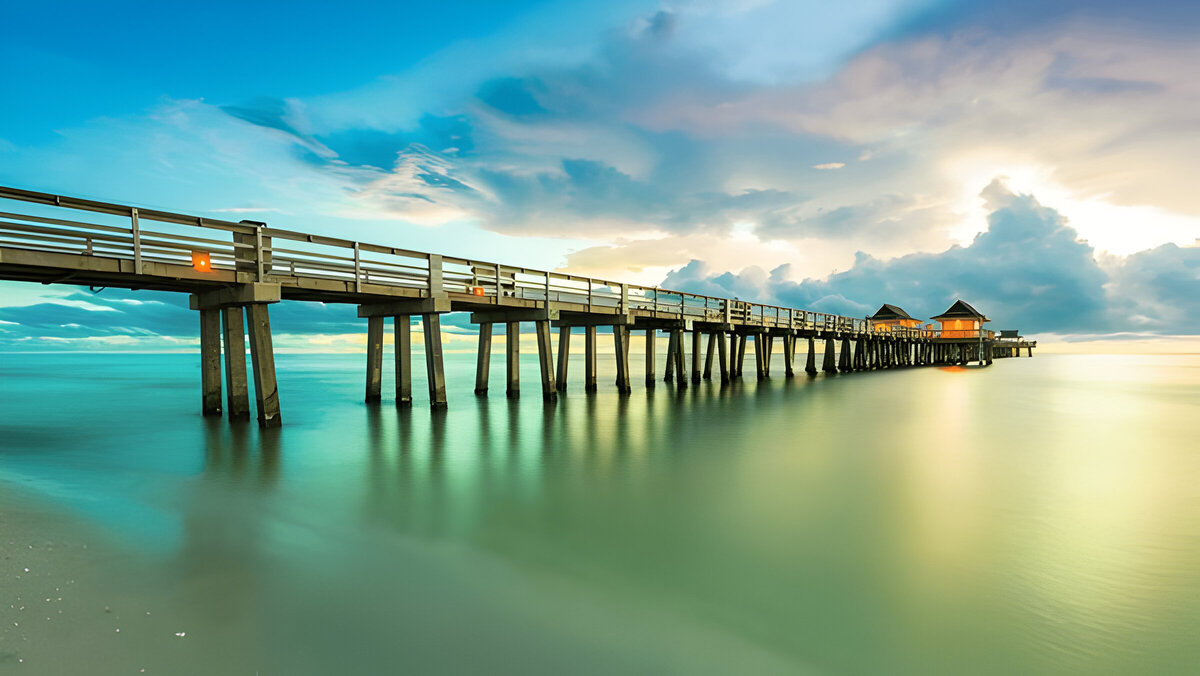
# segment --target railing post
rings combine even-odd
[[[429,291],[430,297],[440,296],[444,293],[443,276],[442,256],[437,254],[428,254],[429,274]]]
[[[257,275],[256,279],[259,283],[264,281],[264,259],[263,244],[262,225],[256,225],[255,234],[256,241],[255,246],[257,270]],[[357,259],[357,249],[356,251],[356,261]],[[357,262],[356,264],[356,274],[357,272]]]
[[[620,304],[620,312],[623,314],[628,312],[628,284],[624,283],[620,287],[621,291]]]
[[[361,263],[359,243],[357,241],[353,243],[354,262],[355,292],[357,293],[361,293]],[[261,261],[260,263],[260,282],[261,280]],[[261,260],[261,253],[260,255],[260,262]]]
[[[140,246],[140,232],[138,208],[131,208],[131,225],[134,261],[134,271],[136,275],[141,275],[143,271],[141,247]]]

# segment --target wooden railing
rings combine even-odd
[[[141,274],[146,262],[191,266],[193,254],[207,254],[212,269],[247,273],[256,281],[286,282],[287,278],[336,280],[352,284],[355,291],[364,291],[364,286],[404,287],[433,297],[448,293],[577,304],[589,309],[608,308],[618,312],[640,310],[667,317],[798,330],[857,333],[885,330],[891,336],[915,339],[944,338],[993,338],[993,331],[980,329],[950,330],[882,325],[865,319],[710,296],[390,247],[276,228],[250,221],[235,222],[16,189],[0,186],[0,247],[6,247],[131,260],[135,274]]]

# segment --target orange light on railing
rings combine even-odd
[[[210,272],[212,269],[210,253],[205,252],[193,251],[191,255],[192,263],[194,269],[201,272]]]
[[[478,286],[474,286],[471,290],[472,295],[481,297],[485,295],[484,287]]]

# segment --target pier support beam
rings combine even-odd
[[[672,340],[675,345],[674,359],[675,371],[677,375],[676,386],[680,389],[686,389],[688,386],[688,377],[685,365],[684,330],[675,328],[672,332]]]
[[[824,355],[822,362],[822,370],[827,373],[835,375],[838,371],[835,361],[836,357],[835,352],[835,341],[832,336],[826,335],[824,339],[825,346]]]
[[[597,330],[595,326],[585,326],[585,367],[584,390],[587,393],[592,393],[597,391]]]
[[[273,348],[268,309],[268,305],[264,303],[246,305],[246,316],[250,341],[252,369],[255,388],[259,427],[269,428],[281,426],[280,404],[273,353]]]
[[[747,340],[747,334],[735,334],[736,348],[734,351],[734,361],[731,365],[731,377],[738,379],[742,378]]]
[[[234,306],[221,308],[223,329],[227,399],[226,411],[230,422],[239,421],[249,421],[250,415],[247,374],[244,312],[242,308]]]
[[[537,340],[540,375],[543,397],[544,401],[553,402],[557,400],[557,390],[555,382],[554,363],[554,357],[552,347],[550,320],[535,321],[535,329]]]
[[[722,385],[728,384],[730,380],[730,376],[728,366],[729,362],[728,360],[726,340],[727,336],[725,331],[719,331],[713,334],[713,338],[717,341],[718,354],[717,359],[719,366],[720,381]]]
[[[368,317],[368,326],[366,364],[365,399],[366,403],[378,403],[381,399],[383,345],[384,317],[381,315]]]
[[[424,314],[422,318],[430,405],[434,408],[447,408],[446,385],[444,371],[443,349],[439,314]]]
[[[851,360],[852,353],[849,337],[843,336],[841,343],[841,353],[839,357],[839,369],[843,372],[848,372],[852,369]]]
[[[805,371],[808,375],[813,376],[817,374],[817,369],[815,363],[815,342],[814,337],[810,335],[807,339],[807,355]]]
[[[395,341],[394,364],[395,377],[396,407],[405,408],[412,406],[411,325],[411,319],[409,315],[397,315],[393,317]]]
[[[506,323],[506,397],[511,398],[518,398],[520,393],[519,372],[519,322],[510,321]]]
[[[479,324],[479,338],[477,360],[476,379],[474,393],[478,395],[487,395],[489,380],[493,325],[490,321]]]
[[[674,381],[675,361],[675,353],[678,348],[678,336],[675,330],[668,330],[668,344],[664,372],[664,382],[670,383]]]
[[[630,383],[629,362],[629,349],[630,329],[625,325],[615,325],[613,328],[617,375],[616,376],[616,384],[619,394],[630,394],[632,390]]]
[[[202,396],[202,414],[206,416],[220,416],[222,411],[221,372],[221,310],[215,309],[200,309],[200,317]]]
[[[652,328],[647,328],[645,334],[645,383],[647,388],[654,388],[656,384],[656,378],[655,374],[656,362],[655,348],[656,338],[656,329]],[[670,372],[670,357],[668,351],[668,362],[666,368],[666,372]]]
[[[790,332],[783,337],[783,347],[785,366],[785,377],[790,378],[794,377],[794,367],[795,345],[796,335]]]
[[[760,333],[754,334],[754,349],[756,378],[760,381],[767,378],[766,361],[766,349],[767,335]]]
[[[702,333],[697,330],[692,330],[692,337],[691,370],[691,379],[694,384],[700,383],[701,379],[701,366],[700,361]]]
[[[710,332],[708,336],[704,366],[702,377],[705,380],[711,380],[713,363],[715,354],[717,338],[718,332]]]
[[[557,370],[555,376],[555,384],[558,391],[566,391],[569,361],[570,341],[572,328],[568,326],[561,326],[559,329],[559,340],[557,358]]]

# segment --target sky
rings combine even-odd
[[[156,3],[47,2],[6,5],[0,52],[0,184],[225,218],[236,215],[283,227],[396,246],[858,316],[888,302],[927,318],[962,297],[1004,327],[1060,343],[1196,344],[1200,336],[1200,192],[1193,184],[1200,139],[1200,6],[1195,3],[873,0],[842,3],[758,0],[375,3]],[[181,295],[0,282],[0,349],[168,349],[196,344],[197,322]],[[295,346],[320,349],[364,332],[350,307],[285,303],[271,309]]]

